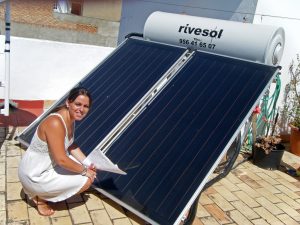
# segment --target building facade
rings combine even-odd
[[[76,43],[99,45],[104,46],[115,47],[117,43],[117,39],[121,12],[121,0],[106,0],[100,1],[84,0],[47,0],[43,1],[31,0],[10,0],[11,4],[11,36],[51,40],[58,41]],[[0,6],[1,29],[3,34],[5,29],[4,26],[5,5],[3,2]]]

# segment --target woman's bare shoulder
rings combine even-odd
[[[58,116],[53,115],[49,116],[42,122],[40,126],[44,129],[51,128],[49,129],[62,130],[60,129],[64,130],[64,126],[62,120],[61,122],[61,118],[59,118],[59,116]]]

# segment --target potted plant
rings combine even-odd
[[[300,59],[298,54],[296,58],[297,62],[292,61],[292,62],[289,68],[289,72],[290,78],[289,83],[285,86],[284,103],[281,117],[284,121],[289,126],[291,131],[290,138],[290,147],[291,153],[295,154],[300,156]]]
[[[278,169],[285,149],[285,146],[281,144],[281,138],[277,135],[275,135],[275,130],[279,114],[277,113],[275,117],[274,121],[269,121],[266,119],[263,120],[268,124],[267,126],[268,128],[265,134],[257,137],[255,135],[254,143],[252,149],[253,163],[261,168],[273,170],[274,169]],[[254,109],[254,115],[252,116],[256,117],[256,115],[260,113],[260,110]],[[271,125],[271,132],[269,135],[269,128]]]

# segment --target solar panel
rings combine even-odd
[[[90,90],[93,100],[93,105],[89,114],[84,120],[76,124],[76,131],[75,135],[76,141],[87,153],[91,152],[99,143],[112,129],[147,92],[168,70],[183,54],[186,50],[184,48],[144,41],[130,38],[107,58],[104,62],[100,64],[80,82],[80,85]],[[17,139],[25,145],[29,145],[32,137],[40,121],[47,116],[50,112],[49,110],[24,131]],[[55,106],[65,103],[66,95],[56,103]]]
[[[182,63],[182,59],[188,55],[185,49],[178,47],[130,38],[103,62],[99,65],[78,84],[90,89],[93,99],[93,105],[90,114],[81,122],[76,125],[76,141],[87,155],[110,136],[112,141],[105,150],[108,157],[122,169],[128,172],[126,176],[103,172],[98,174],[98,180],[95,184],[96,189],[152,224],[178,224],[182,215],[192,204],[201,191],[209,176],[233,141],[245,121],[271,81],[276,71],[275,67],[196,51]],[[51,109],[39,118],[18,137],[18,141],[28,145],[39,122],[50,113]],[[120,121],[132,117],[133,109],[139,109],[136,117],[127,124],[121,124],[124,128],[119,135],[114,136],[114,131],[120,128]],[[173,77],[164,86],[159,84],[164,82],[172,71]],[[66,95],[54,105],[59,105],[65,101]],[[153,96],[151,91],[156,92]]]
[[[195,52],[193,57],[166,87],[112,145],[106,154],[109,158],[127,172],[127,176],[102,172],[98,174],[98,181],[95,185],[96,189],[121,204],[152,224],[178,224],[183,213],[194,201],[224,153],[229,147],[254,107],[271,81],[277,69],[271,66],[200,52]]]

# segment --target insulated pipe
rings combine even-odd
[[[187,15],[167,13],[158,11],[151,14],[146,21],[144,28],[144,39],[149,40],[176,45],[185,46],[190,48],[224,55],[272,65],[278,65],[282,57],[284,46],[285,36],[283,28],[271,26],[253,24],[231,21],[191,16]]]

